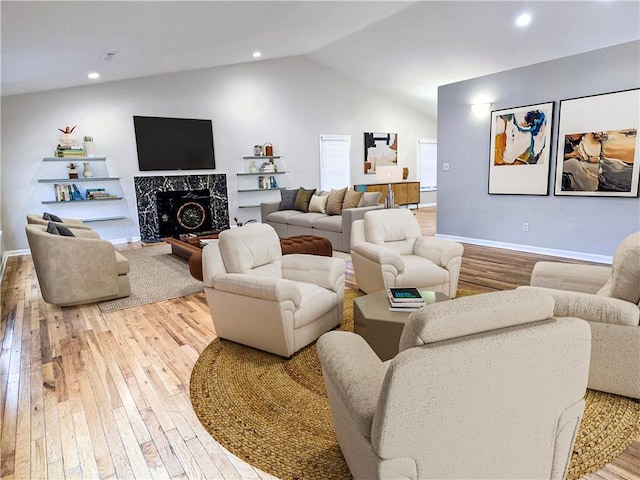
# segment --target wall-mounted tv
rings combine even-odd
[[[212,126],[211,120],[138,116],[133,116],[139,167],[139,171],[214,169],[215,165]]]

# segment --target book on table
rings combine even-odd
[[[389,310],[391,311],[406,312],[415,310],[427,304],[417,288],[413,287],[405,287],[403,288],[391,288],[387,289],[387,293],[389,301]]]
[[[387,289],[387,292],[390,302],[397,303],[420,303],[424,304],[425,300],[418,289],[414,287],[392,287]]]
[[[406,304],[408,303],[402,304],[393,304],[389,301],[389,311],[398,312],[404,312],[408,313],[417,310],[422,307],[426,305],[427,304]]]

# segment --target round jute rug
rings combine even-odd
[[[282,479],[347,479],[351,477],[335,437],[319,361],[314,344],[302,349],[289,360],[232,342],[215,339],[203,352],[197,361],[192,372],[190,386],[191,402],[198,417],[209,433],[228,450],[253,466]],[[622,452],[640,432],[640,405],[631,399],[594,391],[587,391],[585,415],[577,437],[567,479],[575,480],[602,467]],[[353,330],[353,299],[360,293],[348,289],[345,293],[345,319],[340,330]]]

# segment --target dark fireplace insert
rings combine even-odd
[[[173,236],[177,238],[180,234],[191,233],[205,233],[213,230],[210,205],[211,201],[209,189],[201,190],[156,192],[159,227],[159,233],[161,237]]]

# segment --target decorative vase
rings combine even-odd
[[[251,161],[250,164],[249,169],[251,173],[255,173],[257,172],[257,168],[255,162],[256,161]]]
[[[82,173],[84,178],[89,178],[93,177],[93,172],[88,161],[83,163],[84,167],[83,171]]]
[[[84,146],[85,154],[86,156],[91,157],[95,156],[95,143],[92,141],[85,141],[83,145]]]
[[[63,133],[59,140],[59,144],[63,147],[71,148],[72,147],[76,144],[76,142],[74,138],[71,134]]]

